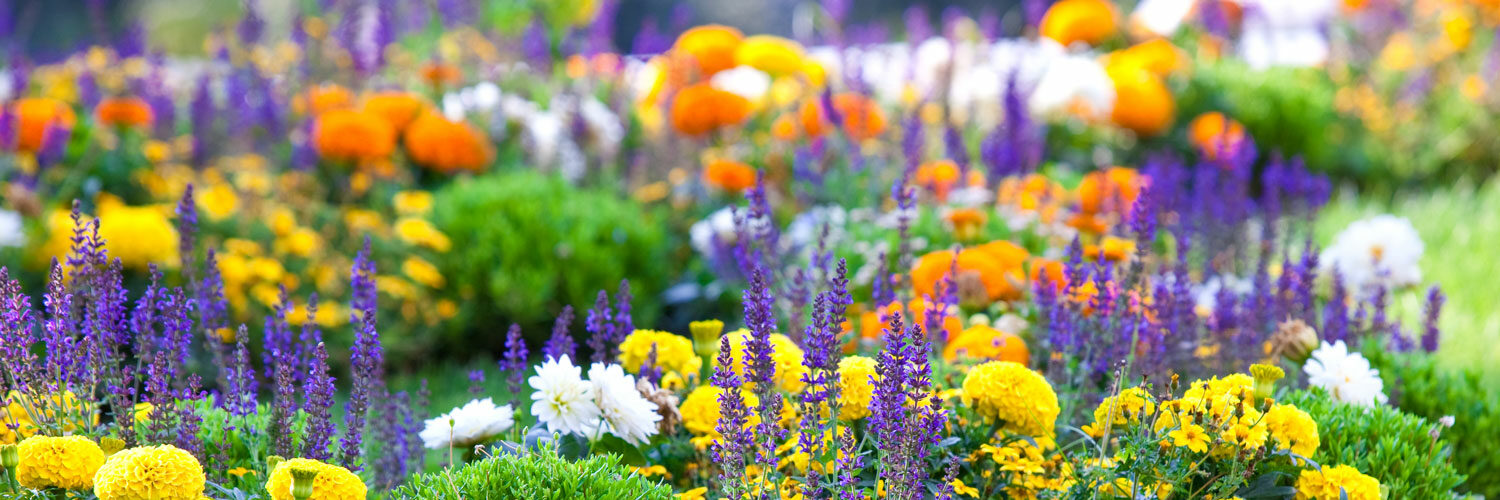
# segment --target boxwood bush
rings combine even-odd
[[[1334,401],[1323,389],[1317,387],[1308,390],[1292,392],[1279,401],[1292,404],[1309,413],[1317,422],[1321,444],[1313,459],[1323,464],[1352,466],[1377,479],[1388,492],[1385,498],[1422,499],[1451,498],[1451,492],[1466,479],[1453,466],[1449,442],[1440,435],[1434,439],[1432,432],[1440,428],[1440,424],[1386,405],[1366,407]]]
[[[392,492],[388,497],[417,500],[521,500],[665,500],[673,497],[670,486],[656,482],[633,472],[619,462],[619,457],[614,455],[596,455],[574,462],[563,458],[550,448],[536,449],[479,460],[454,470],[447,470],[413,477],[403,486]]]
[[[1458,489],[1490,498],[1500,498],[1500,455],[1495,452],[1495,441],[1500,434],[1500,390],[1485,386],[1478,374],[1471,371],[1455,371],[1439,366],[1438,358],[1426,354],[1410,355],[1395,354],[1383,349],[1365,349],[1366,354],[1380,370],[1389,387],[1395,387],[1391,392],[1392,403],[1404,411],[1435,421],[1445,416],[1453,416],[1454,426],[1441,432],[1453,446],[1453,464],[1458,471],[1468,476],[1468,480]]]

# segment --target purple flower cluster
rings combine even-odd
[[[923,483],[928,477],[926,459],[942,436],[949,418],[940,398],[934,394],[931,376],[931,346],[922,328],[917,325],[905,326],[899,313],[894,313],[884,333],[885,347],[876,358],[877,379],[873,381],[874,390],[868,428],[879,452],[879,476],[886,483],[887,498],[912,499],[922,498],[927,493]]]

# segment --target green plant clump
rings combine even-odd
[[[668,238],[655,212],[605,190],[576,188],[557,177],[530,171],[492,174],[454,183],[435,194],[434,223],[452,239],[452,250],[439,257],[444,275],[450,277],[467,317],[454,324],[491,325],[513,322],[521,324],[533,341],[545,338],[547,327],[564,304],[583,310],[593,303],[599,290],[614,292],[622,277],[628,279],[634,298],[632,306],[636,324],[649,324],[657,308],[656,297],[671,275]],[[450,345],[473,349],[504,340],[487,326],[483,332],[458,332]]]
[[[1310,414],[1317,422],[1321,445],[1313,458],[1325,465],[1349,465],[1377,479],[1388,492],[1385,498],[1420,499],[1451,498],[1451,491],[1466,479],[1452,465],[1452,450],[1447,441],[1431,434],[1441,425],[1387,406],[1365,407],[1337,402],[1319,387],[1287,394],[1282,402],[1292,404]]]
[[[1435,421],[1446,416],[1453,417],[1453,426],[1441,431],[1446,440],[1453,443],[1453,467],[1470,478],[1459,490],[1482,495],[1488,498],[1500,498],[1500,455],[1496,454],[1493,444],[1496,436],[1500,436],[1500,392],[1485,387],[1477,373],[1470,371],[1441,371],[1437,358],[1426,355],[1395,355],[1383,351],[1379,353],[1367,353],[1386,379],[1398,389],[1392,393],[1392,402],[1404,411]]]
[[[483,459],[455,469],[411,477],[405,485],[393,491],[389,498],[432,500],[488,499],[562,500],[567,499],[593,500],[663,500],[673,497],[670,486],[652,481],[631,471],[621,463],[618,456],[609,454],[592,456],[575,462],[562,458],[554,449],[545,446],[539,449]]]

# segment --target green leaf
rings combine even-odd
[[[645,466],[646,462],[644,454],[636,447],[619,437],[612,434],[606,434],[605,436],[594,442],[591,450],[592,454],[612,453],[620,456],[623,464],[634,466]]]

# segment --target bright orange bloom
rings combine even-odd
[[[795,140],[799,132],[797,121],[788,113],[780,116],[772,123],[771,130],[772,136],[779,140],[789,142]]]
[[[1065,279],[1064,268],[1061,262],[1056,260],[1039,257],[1031,258],[1029,264],[1030,269],[1028,276],[1032,283],[1040,282],[1044,276],[1048,283],[1052,285],[1055,290],[1060,290],[1064,285]]]
[[[927,317],[927,302],[921,297],[911,299],[905,306],[898,301],[879,307],[872,311],[866,311],[860,314],[860,338],[875,341],[880,341],[884,329],[888,327],[891,314],[900,313],[904,324],[925,324]],[[944,335],[949,338],[955,338],[962,330],[962,322],[958,315],[951,313],[945,316],[943,325]]]
[[[953,227],[955,235],[959,240],[971,240],[978,236],[980,228],[984,225],[987,220],[986,211],[975,208],[958,208],[951,211],[944,217]]]
[[[1143,67],[1132,64],[1117,64],[1109,65],[1106,70],[1114,84],[1116,99],[1110,119],[1118,126],[1135,131],[1139,135],[1154,136],[1166,131],[1175,115],[1175,102],[1162,77]]]
[[[1025,276],[1021,273],[1021,263],[1025,260],[1024,250],[1004,242],[993,243],[964,249],[957,254],[955,282],[971,277],[976,278],[983,286],[988,301],[1019,299],[1021,291],[1020,285]],[[921,257],[911,273],[915,296],[936,296],[937,285],[955,266],[955,258],[952,250],[942,250],[929,253]],[[1015,262],[1016,250],[1021,252],[1021,262]],[[1015,249],[1002,245],[988,246],[997,243],[1004,243]]]
[[[98,121],[106,126],[129,127],[145,127],[151,124],[154,116],[150,105],[142,99],[135,97],[112,97],[102,99],[96,108],[96,116]]]
[[[715,88],[705,82],[689,86],[681,90],[674,96],[670,112],[672,126],[681,133],[692,136],[702,135],[726,126],[736,125],[744,121],[750,113],[750,104],[748,100],[736,94]]]
[[[366,97],[362,107],[363,111],[382,117],[398,132],[404,131],[407,126],[424,112],[430,108],[429,104],[420,96],[414,93],[401,91],[386,91],[372,94]]]
[[[788,39],[772,35],[754,35],[742,40],[736,49],[735,60],[737,64],[753,67],[774,76],[791,75],[803,69],[804,49],[800,44]]]
[[[741,32],[734,28],[720,25],[705,25],[692,28],[681,34],[674,44],[673,50],[689,56],[696,63],[700,77],[704,79],[720,71],[734,67],[736,63],[735,54],[744,37]]]
[[[1246,138],[1246,132],[1243,125],[1220,112],[1215,111],[1201,114],[1188,125],[1188,137],[1190,142],[1197,147],[1202,154],[1210,160],[1219,158],[1221,154],[1233,154],[1240,146]]]
[[[319,116],[329,111],[353,108],[354,102],[353,94],[345,88],[336,84],[326,83],[311,88],[294,102],[294,107],[300,112],[305,112],[313,116]]]
[[[396,131],[380,116],[369,113],[349,110],[335,110],[324,113],[318,117],[314,127],[313,145],[322,158],[334,161],[367,162],[388,158],[395,149]]]
[[[914,175],[914,182],[928,190],[940,201],[946,200],[949,193],[959,186],[960,169],[953,161],[945,159],[926,162],[919,166]],[[984,182],[983,174],[977,170],[971,169],[966,180],[968,186],[982,186]]]
[[[1084,176],[1077,189],[1081,212],[1096,214],[1105,211],[1127,212],[1135,202],[1148,179],[1133,169],[1124,167],[1113,167],[1107,170],[1092,172]]]
[[[457,84],[461,80],[462,76],[460,69],[453,65],[435,61],[424,64],[420,70],[423,81],[431,85],[438,87]]]
[[[1009,361],[1025,365],[1029,362],[1029,350],[1024,340],[1012,333],[1001,331],[986,325],[973,325],[950,339],[944,349],[943,358],[950,362],[957,360],[960,356],[982,360],[990,360]]]
[[[886,129],[886,120],[879,106],[871,99],[858,93],[846,92],[832,96],[832,105],[841,120],[843,131],[855,140],[865,140],[879,136]],[[808,137],[817,137],[823,135],[830,123],[828,113],[824,112],[820,99],[809,99],[804,101],[799,110],[799,117],[804,131]]]
[[[17,151],[30,152],[34,153],[42,147],[50,129],[70,129],[76,124],[76,117],[72,109],[60,100],[42,97],[17,99],[12,105],[11,111],[15,121],[15,147]]]
[[[484,134],[467,122],[449,120],[436,112],[427,112],[410,124],[404,135],[404,141],[409,157],[417,164],[444,173],[452,173],[462,170],[478,172],[484,170],[493,158],[493,148]]]
[[[1117,29],[1117,13],[1113,5],[1106,0],[1062,0],[1053,4],[1046,12],[1040,24],[1040,32],[1042,36],[1056,41],[1065,46],[1078,42],[1095,45],[1114,35]]]
[[[757,173],[753,167],[743,163],[722,159],[711,161],[705,168],[703,174],[704,182],[726,192],[737,194],[755,185]]]
[[[1187,55],[1180,49],[1164,38],[1154,38],[1154,39],[1112,52],[1108,56],[1108,66],[1115,66],[1121,65],[1139,67],[1159,76],[1164,77],[1186,67],[1189,63]]]

